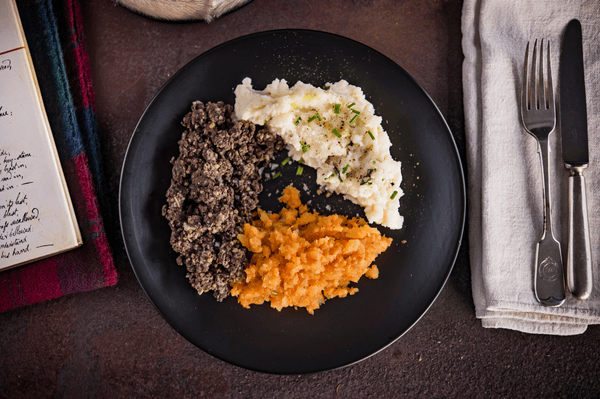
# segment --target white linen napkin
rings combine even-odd
[[[477,318],[481,318],[483,327],[512,329],[528,333],[570,335],[583,333],[589,324],[600,324],[600,162],[600,2],[596,0],[464,0],[462,19],[464,63],[463,78],[467,158],[469,210],[469,236],[473,294]],[[594,272],[594,289],[591,298],[581,302],[569,295],[564,305],[557,308],[542,307],[537,301],[533,292],[535,247],[542,234],[542,181],[540,160],[535,139],[525,131],[520,122],[519,103],[526,45],[529,40],[544,38],[550,40],[552,70],[555,92],[558,100],[560,46],[567,23],[574,18],[579,19],[582,25],[590,159],[586,173],[589,221]],[[551,182],[555,236],[562,244],[563,258],[566,253],[568,198],[567,172],[563,165],[560,146],[560,130],[551,135]]]

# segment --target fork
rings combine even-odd
[[[560,243],[554,238],[552,221],[549,167],[549,137],[554,131],[556,123],[556,106],[554,100],[550,60],[550,44],[546,41],[546,68],[544,72],[544,39],[540,39],[539,52],[537,38],[534,43],[530,61],[530,42],[527,43],[524,67],[524,73],[521,100],[521,112],[522,122],[526,131],[536,138],[540,157],[543,180],[543,229],[542,236],[536,247],[534,290],[536,298],[543,306],[560,306],[565,300],[565,288],[563,267]]]

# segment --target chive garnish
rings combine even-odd
[[[372,139],[375,140],[375,138],[371,131],[367,131],[367,132]]]
[[[306,143],[302,143],[301,141],[302,151],[304,153],[305,153],[310,149],[310,145]]]
[[[287,164],[290,160],[289,156],[287,159],[286,157],[286,159],[282,161],[281,165],[283,166]]]
[[[296,121],[294,123],[297,127],[299,123],[302,119],[300,118],[302,117],[298,117]]]
[[[331,87],[328,85],[327,85],[323,86],[324,91],[325,90],[327,90]]]
[[[360,114],[360,111],[354,110],[356,109],[351,109],[351,113],[352,112],[358,115]]]
[[[304,159],[302,158],[300,158],[298,162],[302,164],[303,162],[304,164]]]
[[[338,180],[339,178],[340,182],[343,182],[341,175],[338,175]]]
[[[346,107],[351,108],[357,103],[353,102]]]
[[[390,198],[391,199],[393,200],[396,196],[398,193],[398,191],[394,191]]]
[[[334,107],[334,112],[335,114],[339,114],[340,112],[341,104],[335,104]]]
[[[303,173],[303,166],[299,165],[301,166],[298,166],[296,173],[296,175],[302,175]]]
[[[332,174],[327,177],[323,179],[326,180],[334,176],[335,174],[336,173],[331,173]]]
[[[335,128],[331,131],[339,138],[341,138],[341,135],[339,131]]]
[[[371,182],[371,178],[366,179],[368,180],[362,182],[361,185],[365,185],[366,184],[370,185],[372,184]]]
[[[281,175],[282,174],[278,171],[273,177],[273,179],[275,179]]]
[[[320,117],[319,113],[317,113],[308,119],[308,123],[309,123],[315,120],[315,119],[319,119],[317,120],[322,121],[321,117]]]
[[[343,168],[342,173],[345,174],[349,167],[349,164],[348,164]]]
[[[349,123],[353,123],[358,117],[360,115],[354,115],[349,122]]]
[[[277,295],[279,294],[275,291],[271,291],[271,294],[273,295]]]

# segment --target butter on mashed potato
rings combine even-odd
[[[401,163],[392,159],[389,149],[392,143],[381,125],[381,117],[375,114],[373,105],[367,101],[360,87],[351,85],[344,80],[326,86],[326,90],[298,81],[291,89],[285,80],[276,79],[262,91],[254,90],[250,78],[245,78],[236,89],[235,113],[238,118],[248,120],[254,123],[268,126],[271,131],[281,136],[286,143],[291,158],[317,170],[317,183],[329,190],[340,194],[363,207],[368,221],[394,229],[400,229],[404,223],[399,211],[399,199],[403,194],[401,187]]]

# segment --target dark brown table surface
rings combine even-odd
[[[471,292],[467,232],[452,275],[435,303],[416,326],[390,347],[360,363],[342,369],[310,375],[286,376],[262,374],[232,366],[196,348],[171,328],[156,311],[138,284],[123,247],[118,219],[118,191],[120,172],[128,142],[146,105],[169,77],[193,58],[216,45],[245,34],[279,28],[308,28],[339,34],[363,43],[390,57],[410,73],[430,95],[448,121],[464,161],[464,114],[462,90],[461,0],[315,0],[293,1],[257,0],[212,22],[170,23],[148,19],[105,0],[83,2],[84,25],[96,94],[96,104],[112,211],[104,218],[120,276],[117,286],[69,296],[0,314],[0,397],[118,398],[123,397],[233,398],[389,398],[404,397],[427,398],[468,397],[600,397],[600,328],[593,326],[580,336],[566,337],[531,335],[509,330],[483,329],[475,316]]]

